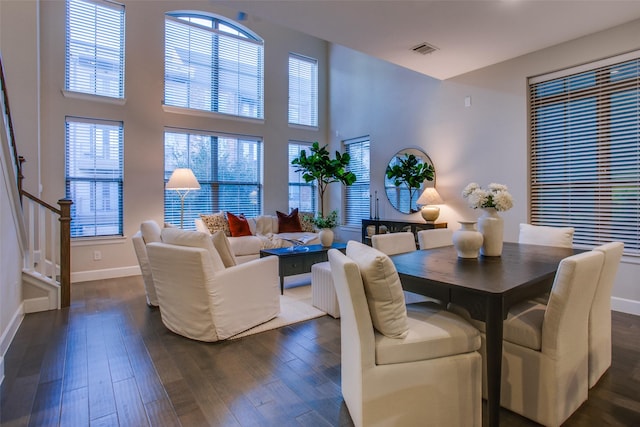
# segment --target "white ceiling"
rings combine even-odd
[[[245,13],[247,22],[263,19],[373,56],[439,79],[445,79],[634,20],[640,18],[640,0],[426,0],[420,1],[382,0],[210,0]],[[435,52],[425,55],[416,54],[410,49],[424,41],[438,48]]]

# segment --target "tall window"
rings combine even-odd
[[[165,159],[164,174],[165,186],[174,169],[187,167],[192,169],[202,189],[190,192],[185,199],[184,218],[185,228],[195,228],[194,221],[201,213],[207,214],[222,211],[230,211],[236,214],[242,213],[248,216],[258,216],[262,211],[262,142],[254,137],[247,137],[236,135],[223,135],[203,131],[191,132],[170,129],[165,131]],[[179,225],[181,202],[175,190],[165,190],[165,221]]]
[[[344,224],[348,226],[357,227],[361,227],[361,220],[365,218],[370,218],[370,148],[370,141],[368,136],[344,141],[345,153],[349,154],[351,158],[348,170],[352,172],[356,175],[356,182],[350,186],[345,186],[345,194],[344,205],[345,219]]]
[[[66,15],[66,63],[65,86],[66,90],[71,91],[117,98],[124,98],[124,6],[107,0],[67,0]]]
[[[623,241],[626,255],[640,255],[640,154],[640,58],[640,51],[622,57],[612,58],[589,66],[530,79],[531,194],[531,223],[554,226],[572,226],[576,229],[574,243],[591,246],[611,241]]]
[[[317,127],[318,123],[318,67],[317,60],[292,53],[289,56],[289,91],[288,120],[290,124],[296,124]]]
[[[292,160],[299,157],[301,151],[304,150],[310,155],[311,143],[295,141],[290,141],[288,145],[289,184],[288,198],[289,202],[289,210],[298,208],[300,212],[316,212],[317,202],[317,188],[314,181],[307,183],[302,177],[302,172],[295,172],[297,166],[291,164]]]
[[[88,237],[122,235],[123,153],[123,124],[119,122],[96,120],[90,120],[72,117],[66,118],[66,197],[72,199],[71,212],[71,237]]]
[[[263,41],[237,24],[216,17],[191,14],[173,13],[165,15],[165,105],[201,110],[257,119],[263,119]]]

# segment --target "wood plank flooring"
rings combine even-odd
[[[5,357],[5,379],[0,389],[0,420],[2,426],[242,426],[353,426],[340,392],[340,322],[328,316],[228,342],[200,343],[173,334],[162,325],[159,310],[146,307],[141,277],[137,276],[76,284],[72,290],[71,308],[27,315]],[[613,365],[590,394],[589,400],[568,420],[565,426],[640,426],[640,317],[613,312]],[[532,426],[536,424],[506,410],[501,411],[501,426]]]

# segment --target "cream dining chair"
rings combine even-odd
[[[388,255],[394,255],[396,254],[414,251],[417,249],[414,234],[411,232],[399,232],[395,233],[378,234],[371,236],[371,241],[373,247]]]
[[[420,230],[417,234],[419,246],[421,250],[453,245],[453,230],[448,228],[442,228],[440,229],[434,229]]]
[[[501,406],[546,426],[559,426],[588,398],[589,380],[589,324],[590,312],[605,257],[601,251],[594,250],[565,258],[559,265],[547,305],[537,303],[532,300],[516,305],[509,310],[508,316],[503,325],[503,350],[501,392]],[[484,323],[471,320],[469,321],[483,332]],[[483,333],[481,352],[485,358],[485,337]],[[483,385],[486,386],[486,369],[483,373]]]
[[[480,344],[478,331],[461,318],[432,304],[404,305],[399,277],[391,260],[381,252],[355,241],[347,243],[346,256],[336,249],[329,249],[328,256],[341,314],[341,385],[343,397],[355,426],[379,427],[384,426],[422,427],[426,425],[438,427],[482,426],[481,376],[481,358],[477,350]]]

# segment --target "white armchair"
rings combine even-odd
[[[132,236],[132,241],[139,264],[143,280],[146,295],[147,305],[157,307],[158,302],[150,266],[146,249],[146,244],[149,243],[161,241],[161,229],[155,221],[149,220],[141,223],[140,230]]]
[[[223,340],[267,321],[277,316],[280,311],[278,264],[277,257],[267,257],[226,268],[209,235],[201,232],[176,229],[163,229],[161,242],[147,244],[147,251],[163,322],[167,328],[176,333],[199,341],[212,341]]]
[[[357,242],[350,241],[347,246],[347,256],[334,249],[329,250],[328,255],[341,313],[341,379],[342,394],[355,426],[447,426],[481,426],[481,358],[477,350],[480,344],[478,331],[462,319],[431,304],[414,304],[405,308],[399,278],[391,260],[379,251]],[[396,334],[394,339],[388,334]]]

